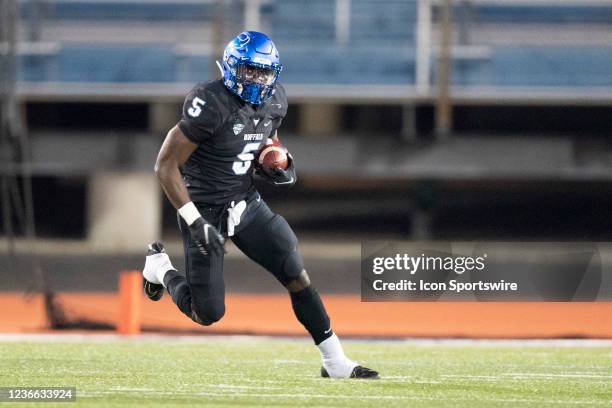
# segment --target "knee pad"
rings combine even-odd
[[[192,309],[191,314],[191,318],[194,322],[199,324],[203,326],[208,326],[212,325],[213,322],[207,319],[203,318],[200,317],[194,309]]]
[[[202,303],[203,304],[192,303],[192,312],[191,317],[193,321],[201,325],[208,326],[212,324],[221,320],[225,313],[225,307],[224,303],[217,300],[209,300]]]
[[[293,250],[287,254],[283,261],[281,265],[281,273],[283,277],[283,284],[286,286],[292,282],[298,281],[303,285],[305,281],[308,281],[307,287],[310,283],[308,275],[304,268],[303,261],[301,256],[297,250]]]
[[[310,280],[308,275],[305,269],[302,269],[297,278],[293,279],[284,286],[288,289],[288,291],[293,293],[302,291],[310,286]]]

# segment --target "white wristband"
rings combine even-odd
[[[189,226],[197,219],[201,217],[201,215],[196,207],[193,202],[190,201],[178,209],[180,215]]]

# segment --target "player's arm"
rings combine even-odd
[[[162,187],[167,197],[174,207],[178,210],[186,204],[191,201],[180,172],[180,169],[198,146],[189,140],[182,132],[178,126],[174,126],[168,133],[160,149],[155,166],[155,171]]]
[[[224,251],[224,240],[217,230],[202,217],[191,199],[181,176],[180,169],[185,163],[198,146],[185,136],[178,126],[174,126],[168,133],[159,152],[155,166],[155,171],[162,187],[167,197],[188,225],[192,238],[202,253],[207,254],[211,253],[220,254]]]

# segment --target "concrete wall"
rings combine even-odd
[[[88,190],[88,239],[93,246],[102,249],[121,250],[125,251],[143,249],[148,243],[159,239],[161,234],[161,192],[156,178],[153,172],[98,172],[90,176]]]

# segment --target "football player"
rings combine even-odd
[[[284,88],[278,81],[282,66],[274,43],[264,34],[247,30],[234,38],[225,48],[221,64],[217,62],[222,72],[222,79],[196,85],[186,97],[181,120],[168,133],[158,154],[155,170],[165,194],[178,212],[178,220],[184,244],[185,276],[178,274],[160,242],[149,245],[143,276],[145,293],[152,300],[159,300],[166,289],[181,312],[198,324],[208,326],[220,320],[225,313],[223,267],[225,237],[229,237],[240,250],[271,273],[288,290],[295,315],[310,334],[320,351],[322,361],[321,376],[336,378],[378,378],[377,372],[359,365],[346,357],[339,340],[332,330],[329,317],[317,292],[312,286],[297,248],[298,240],[285,219],[271,210],[253,186],[253,176],[255,172],[275,186],[291,187],[297,180],[292,156],[288,155],[287,169],[253,168],[254,154],[270,139],[278,141],[277,131],[287,112],[287,100]]]

